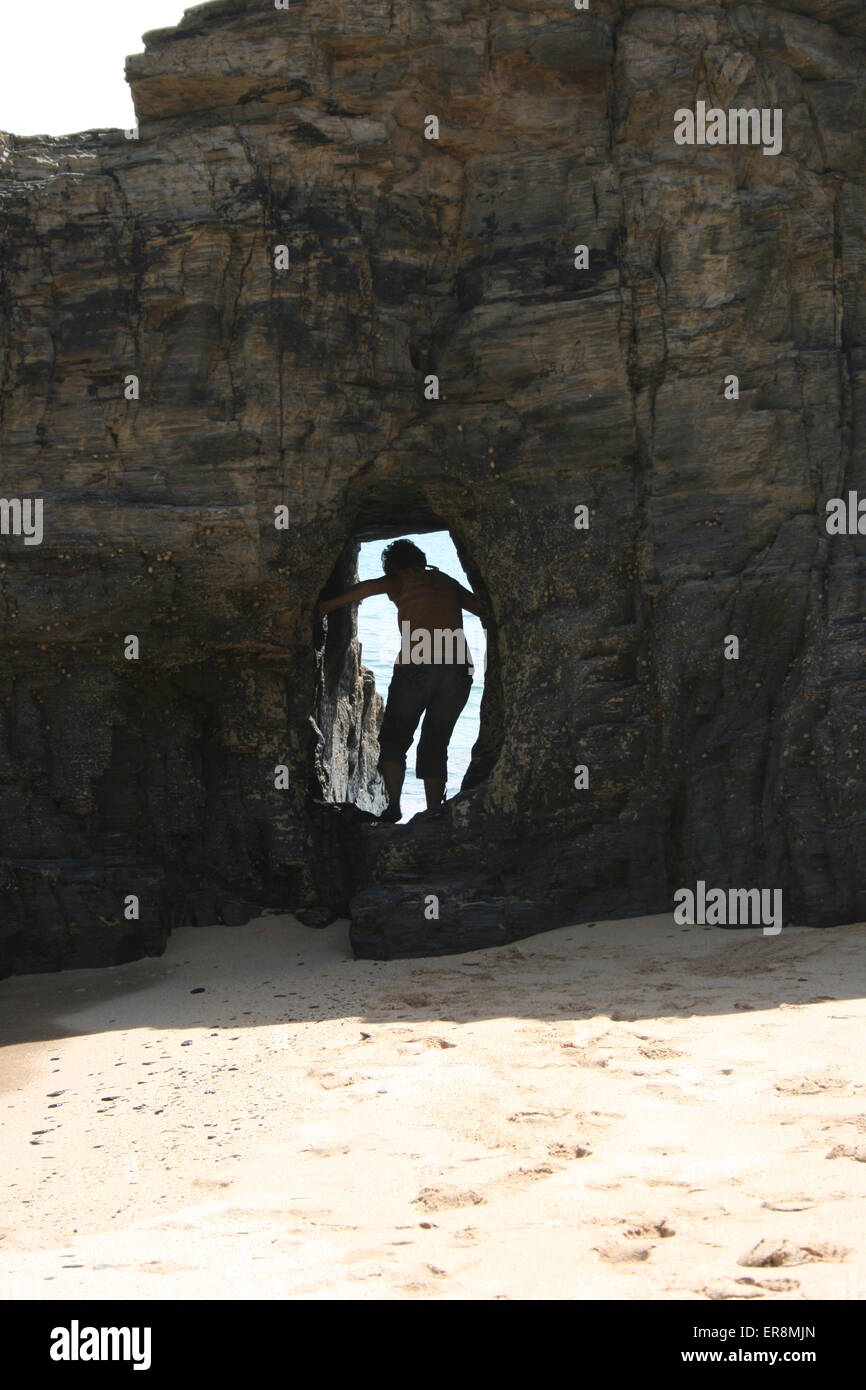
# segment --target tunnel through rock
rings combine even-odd
[[[334,610],[316,633],[316,684],[313,720],[315,743],[311,789],[313,798],[340,805],[350,804],[377,815],[387,803],[381,778],[377,775],[378,739],[387,688],[380,671],[381,689],[377,689],[374,672],[363,663],[364,655],[358,632],[359,610],[356,605]],[[482,687],[479,726],[469,762],[459,783],[459,795],[482,784],[495,763],[502,741],[502,697],[496,633],[488,616],[486,631],[487,657],[476,637],[472,657],[476,667],[473,688]],[[363,543],[375,541],[374,551],[396,536],[407,535],[407,524],[397,515],[389,522],[383,518],[358,527],[347,541],[322,592],[325,598],[349,588],[359,580],[359,556]],[[464,546],[455,541],[454,549],[472,588],[489,614],[490,606],[485,583]],[[423,543],[424,536],[456,538],[431,516],[425,525],[417,521],[413,531]],[[414,763],[411,753],[407,761],[407,788],[412,784]],[[453,795],[452,773],[449,769],[449,800]],[[399,645],[399,634],[395,630],[394,646]]]
[[[483,698],[486,642],[482,619],[472,611],[477,602],[462,610],[462,633],[473,675],[465,705],[460,709],[447,743],[446,783],[444,800],[453,799],[460,791],[480,729],[480,706]],[[372,595],[358,607],[358,637],[363,665],[374,673],[377,690],[387,705],[393,686],[396,659],[407,647],[411,656],[412,638],[401,633],[398,610],[387,595]],[[442,531],[404,538],[421,550],[429,567],[471,590],[470,580],[463,569],[449,533]],[[427,718],[426,713],[419,721],[406,756],[406,771],[401,793],[402,824],[428,809],[424,779],[417,776],[417,763]],[[380,581],[384,571],[384,554],[382,541],[362,542],[359,559],[360,581]],[[434,661],[459,661],[463,655],[460,640],[441,628],[433,633]],[[380,728],[380,759],[383,733]],[[427,655],[416,647],[416,655]]]

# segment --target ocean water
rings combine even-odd
[[[467,770],[480,725],[480,706],[483,689],[485,645],[481,620],[474,615],[464,611],[464,630],[475,668],[473,683],[469,698],[456,724],[449,747],[446,797],[455,795]],[[378,692],[386,700],[394,663],[400,648],[400,636],[395,605],[385,596],[374,596],[363,601],[358,607],[358,630],[363,662],[374,674]],[[471,585],[460,563],[455,547],[447,531],[407,536],[425,552],[427,561],[471,589]],[[415,755],[420,729],[420,723],[412,748],[407,755],[407,770],[401,802],[404,822],[426,806],[423,785],[414,775]],[[359,578],[365,580],[382,576],[381,553],[387,541],[375,541],[362,544],[359,559]]]

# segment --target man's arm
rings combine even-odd
[[[321,616],[342,606],[357,603],[369,596],[389,593],[390,582],[384,575],[381,579],[362,581],[343,593],[319,602],[317,606],[318,615]]]
[[[458,596],[462,607],[477,616],[482,617],[483,615],[481,600],[473,592],[468,590],[456,581],[453,581],[458,592]]]

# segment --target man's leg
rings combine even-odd
[[[455,724],[468,699],[472,683],[471,673],[463,665],[445,665],[433,669],[436,673],[425,715],[417,754],[416,775],[423,778],[428,810],[436,810],[444,798],[447,781],[447,748]]]
[[[428,810],[432,810],[439,806],[444,798],[446,787],[446,781],[441,779],[425,778],[424,784],[427,807]]]
[[[394,824],[402,818],[400,799],[404,780],[406,752],[411,745],[418,722],[424,707],[426,697],[423,672],[409,666],[394,666],[385,712],[379,734],[380,755],[379,768],[384,780],[389,802],[379,819]]]
[[[399,806],[405,774],[405,761],[386,759],[379,761],[379,768],[382,774],[389,800],[389,805]]]

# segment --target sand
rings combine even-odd
[[[676,926],[668,916],[569,927],[508,947],[461,956],[405,962],[354,962],[343,922],[319,932],[271,915],[243,927],[176,931],[164,957],[106,970],[15,978],[0,983],[0,1109],[0,1296],[7,1298],[529,1298],[852,1299],[866,1294],[866,931],[861,927],[762,933]]]

